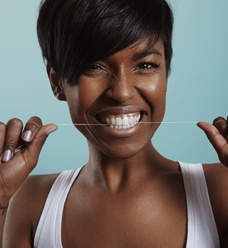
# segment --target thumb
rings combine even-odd
[[[25,161],[26,166],[27,166],[30,171],[35,167],[38,161],[39,156],[42,148],[46,140],[49,135],[50,134],[58,129],[57,125],[53,124],[49,124],[41,127],[35,136],[31,143],[29,143],[24,151],[22,151],[22,155]]]
[[[215,126],[209,123],[205,122],[201,122],[197,123],[197,126],[203,130],[207,136],[207,137],[211,143],[218,154],[221,160],[221,158],[224,153],[223,152],[224,149],[227,145],[227,141],[225,138],[218,130]]]

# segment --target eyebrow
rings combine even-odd
[[[162,54],[156,49],[149,49],[145,50],[141,52],[134,54],[133,59],[132,57],[133,61],[135,61],[140,60],[141,59],[152,54],[156,54],[160,56],[162,56]]]

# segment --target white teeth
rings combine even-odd
[[[109,126],[111,124],[111,120],[108,118],[106,118],[106,122]]]
[[[115,118],[112,117],[111,120],[111,124],[114,125],[116,124],[116,122]]]
[[[107,124],[110,128],[119,129],[126,129],[135,126],[139,121],[141,117],[141,115],[139,114],[136,115],[130,114],[131,115],[127,114],[129,115],[124,115],[113,117],[115,116],[107,117],[103,120],[103,123]]]
[[[117,117],[116,120],[116,124],[117,126],[121,126],[123,123],[123,121],[121,117]]]
[[[123,125],[125,126],[129,124],[129,118],[125,116],[122,118]]]

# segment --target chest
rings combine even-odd
[[[184,247],[186,240],[187,213],[184,192],[180,190],[173,195],[171,191],[167,190],[168,191],[161,196],[159,191],[152,194],[148,192],[144,194],[134,194],[130,197],[124,196],[115,198],[101,197],[91,198],[77,192],[77,199],[69,197],[65,205],[62,222],[62,239],[63,247],[79,247],[98,248],[103,247],[110,248],[114,248],[155,247]],[[173,200],[175,196],[177,199]]]

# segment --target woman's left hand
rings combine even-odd
[[[224,164],[227,168],[228,166],[228,119],[222,118],[224,117],[219,117],[214,120],[213,124],[208,123],[204,122],[200,122],[197,124],[206,134],[209,140],[215,149],[222,164]]]

